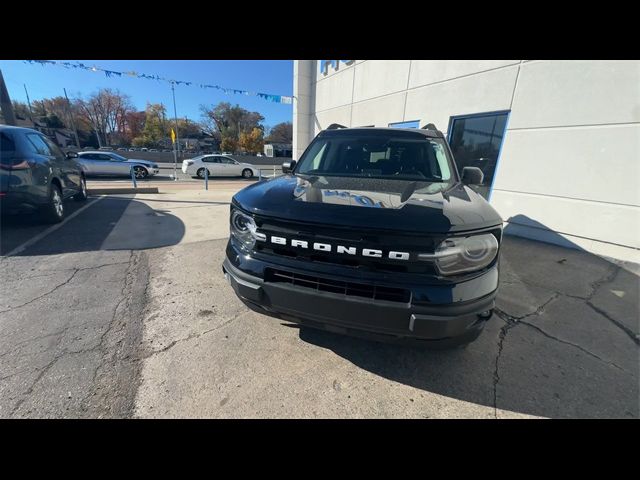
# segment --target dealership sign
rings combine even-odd
[[[339,63],[341,62],[347,65],[353,64],[356,60],[320,60],[320,70],[323,75],[327,75],[329,72],[329,66],[332,66],[333,71],[337,71],[339,68]]]

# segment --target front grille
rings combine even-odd
[[[332,293],[393,302],[408,303],[411,299],[411,295],[410,290],[358,283],[339,281],[321,277],[306,275],[275,269],[267,268],[265,271],[265,281],[273,283],[285,283],[293,285],[297,287],[310,289]]]

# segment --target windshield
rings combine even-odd
[[[294,173],[310,175],[363,177],[443,183],[450,183],[452,176],[452,165],[443,140],[431,138],[417,139],[390,136],[363,137],[337,136],[316,138],[300,160]]]

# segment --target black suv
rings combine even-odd
[[[0,125],[0,209],[2,213],[15,213],[27,211],[37,211],[41,213],[44,220],[53,223],[63,221],[65,214],[64,199],[71,197],[80,201],[86,200],[87,194],[85,177],[81,166],[74,158],[77,154],[71,152],[65,155],[55,143],[36,130],[25,128]]]
[[[498,284],[498,265],[503,221],[486,200],[466,185],[482,184],[482,172],[474,167],[465,167],[460,177],[444,135],[430,124],[422,129],[349,128],[333,125],[316,136],[299,160],[283,164],[284,176],[250,185],[233,196],[230,218],[230,236],[222,269],[239,298],[253,310],[312,327],[382,340],[399,340],[426,345],[448,346],[469,343],[480,334],[485,322],[492,316]]]

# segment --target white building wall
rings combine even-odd
[[[340,62],[337,71],[330,66],[326,75],[319,71],[319,61],[309,61],[306,67],[313,73],[299,78],[309,82],[304,88],[310,92],[308,110],[301,112],[309,122],[300,122],[300,144],[293,148],[301,152],[317,133],[334,122],[349,126],[386,126],[390,123],[418,120],[421,126],[431,122],[446,133],[452,116],[510,110],[504,142],[497,167],[490,201],[506,221],[509,232],[556,243],[570,244],[604,255],[639,261],[640,237],[640,61],[545,61],[541,60],[459,61],[359,61],[347,65]],[[294,120],[294,142],[298,125]]]

